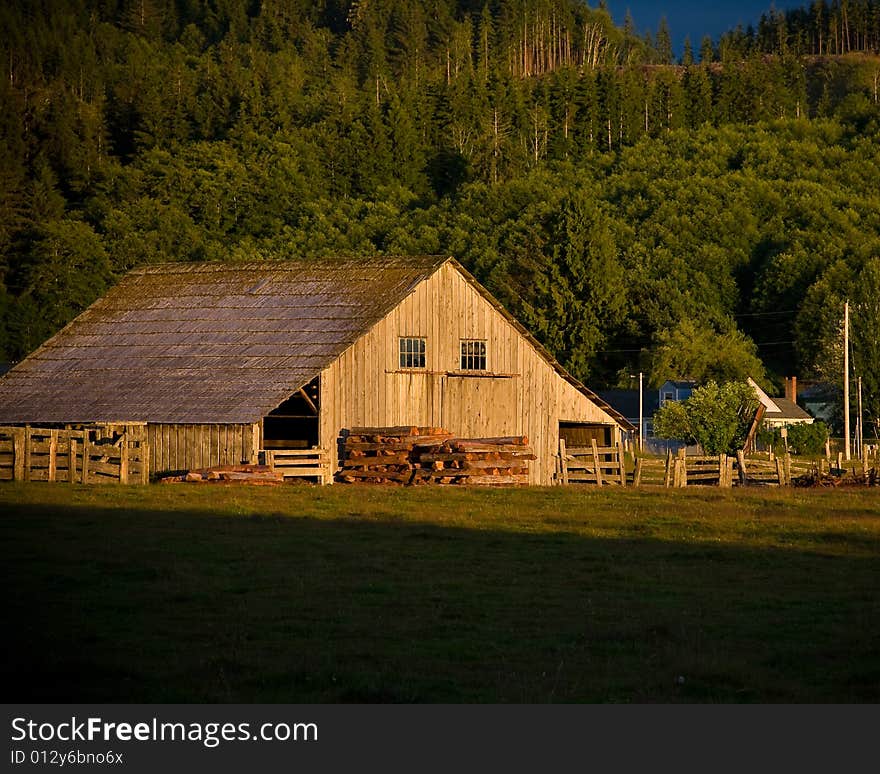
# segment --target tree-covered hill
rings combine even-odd
[[[0,7],[0,357],[17,360],[71,319],[126,270],[144,263],[169,260],[229,260],[322,253],[429,252],[455,254],[580,377],[595,386],[629,382],[628,375],[644,368],[653,379],[837,374],[843,299],[853,301],[854,358],[874,417],[880,416],[880,309],[880,1],[815,2],[801,11],[768,14],[755,29],[734,31],[673,63],[666,29],[647,39],[614,27],[606,10],[572,0],[324,0],[15,0]]]

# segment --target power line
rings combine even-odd
[[[778,316],[790,314],[796,314],[799,310],[782,310],[778,311],[760,312],[734,314],[733,317],[753,317],[774,316]]]

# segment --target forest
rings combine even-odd
[[[817,0],[796,11],[768,11],[755,26],[696,42],[675,59],[667,24],[642,35],[630,19],[616,28],[606,7],[566,0],[13,0],[0,6],[0,357],[14,363],[55,333],[131,268],[152,262],[266,260],[321,254],[449,254],[458,257],[573,373],[593,388],[632,385],[631,376],[643,370],[652,385],[671,377],[726,381],[750,375],[773,389],[786,374],[841,385],[843,302],[850,300],[853,374],[862,376],[866,415],[877,434],[880,423],[880,0]]]

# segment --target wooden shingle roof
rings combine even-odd
[[[517,330],[560,375],[627,429],[634,428],[621,414],[568,373],[538,341],[454,259],[444,256],[408,256],[404,257],[338,258],[252,263],[178,263],[153,265],[131,271],[108,293],[0,379],[0,424],[42,423],[141,422],[180,424],[232,424],[257,422],[309,382],[447,261]]]
[[[418,283],[432,274],[447,258],[440,255],[227,264],[161,264],[138,269],[126,275],[119,284],[0,380],[0,423],[74,423],[140,421],[163,423],[249,423],[258,421],[307,383],[406,297]]]

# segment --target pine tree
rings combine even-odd
[[[656,39],[656,48],[660,64],[673,64],[673,52],[671,36],[667,20],[665,16],[661,18],[658,28]]]

